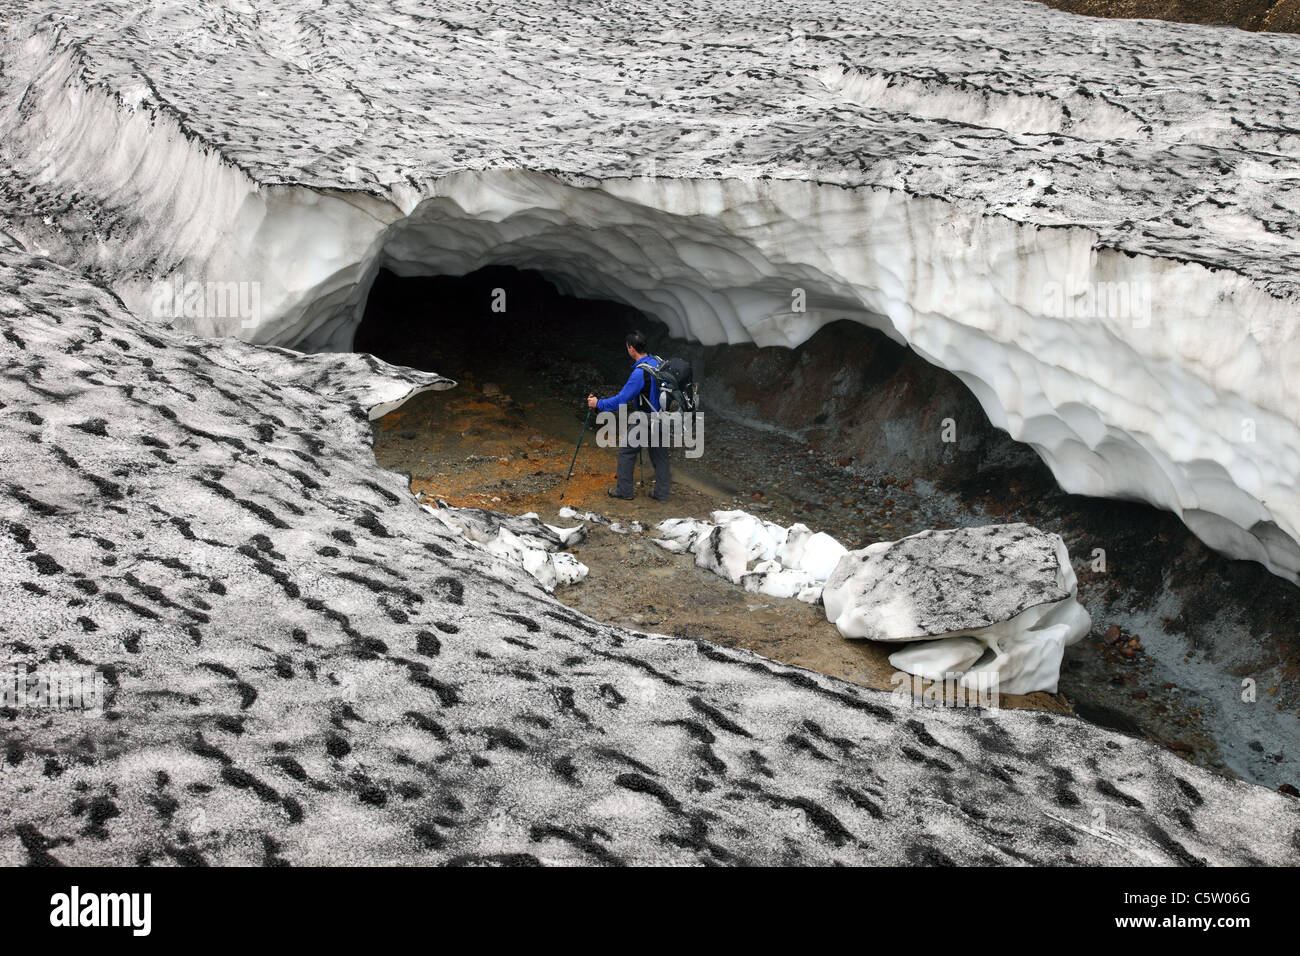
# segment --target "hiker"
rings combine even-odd
[[[603,412],[616,412],[621,406],[629,406],[628,415],[636,411],[659,412],[659,396],[651,378],[645,370],[635,366],[644,362],[651,367],[658,367],[658,359],[648,354],[646,340],[641,332],[633,331],[625,339],[626,351],[633,364],[633,369],[623,389],[615,396],[599,399],[594,394],[587,397],[588,408]],[[620,436],[617,469],[617,484],[606,491],[610,497],[628,500],[634,499],[633,474],[640,448],[645,446],[630,443],[628,435]],[[648,436],[646,442],[654,473],[654,489],[651,497],[662,502],[668,500],[671,484],[668,448],[650,443]]]

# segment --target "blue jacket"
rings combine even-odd
[[[637,411],[637,399],[645,385],[646,372],[634,366],[643,362],[652,367],[657,367],[659,363],[654,356],[648,355],[644,358],[636,361],[626,384],[617,395],[599,400],[596,407],[598,411],[616,411],[621,405],[630,405],[629,411]],[[658,389],[652,386],[650,390],[650,402],[653,410],[659,411]]]

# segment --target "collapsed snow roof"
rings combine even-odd
[[[1067,491],[1145,500],[1179,514],[1207,544],[1300,578],[1300,345],[1296,171],[1300,38],[1169,24],[1076,18],[1024,2],[843,4],[810,0],[775,11],[730,3],[605,5],[554,4],[519,12],[466,4],[368,3],[358,0],[94,5],[58,0],[31,12],[8,10],[3,98],[4,204],[23,244],[108,283],[135,313],[214,334],[311,350],[348,349],[371,279],[385,265],[401,274],[466,272],[491,262],[541,270],[569,292],[625,300],[699,341],[796,345],[827,321],[848,316],[880,329],[965,381],[996,425],[1037,449]],[[181,296],[158,296],[157,280],[257,289],[239,308],[180,307]]]

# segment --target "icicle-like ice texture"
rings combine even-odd
[[[356,355],[305,355],[287,348],[347,350],[375,272],[461,273],[493,262],[542,270],[570,290],[622,299],[707,342],[797,343],[835,315],[871,323],[964,378],[998,424],[1035,445],[1070,489],[1143,498],[1179,512],[1215,545],[1295,573],[1297,443],[1293,108],[1300,64],[1295,38],[1069,18],[1022,2],[726,3],[526,6],[402,3],[288,0],[154,4],[53,0],[0,5],[0,489],[0,641],[10,662],[103,675],[105,719],[25,707],[6,713],[0,861],[43,864],[236,863],[1299,863],[1300,810],[1291,798],[1200,770],[1168,752],[1059,714],[908,709],[889,696],[729,648],[602,625],[560,606],[533,577],[448,530],[373,460],[367,418],[442,380]],[[1043,284],[1149,281],[1151,323],[1047,313]],[[904,111],[880,105],[880,63]]]
[[[957,675],[971,690],[986,685],[988,675],[997,673],[1000,693],[1056,692],[1063,649],[1088,633],[1092,620],[1077,599],[1077,582],[1061,537],[1017,523],[946,531],[925,531],[898,541],[878,543],[844,556],[822,590],[826,615],[845,637],[894,642],[918,642],[889,656],[892,665],[909,673],[940,680]]]
[[[558,586],[573,584],[585,578],[589,570],[572,555],[560,551],[584,540],[586,533],[585,525],[564,529],[545,524],[534,512],[516,516],[498,512],[469,508],[455,508],[438,499],[436,509],[424,504],[425,509],[450,529],[483,548],[490,554],[523,568],[540,582],[547,591],[553,591]]]

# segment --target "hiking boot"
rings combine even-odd
[[[609,497],[623,500],[634,500],[635,496],[633,495],[625,495],[618,493],[617,488],[615,487],[611,487],[607,489],[607,494]]]

